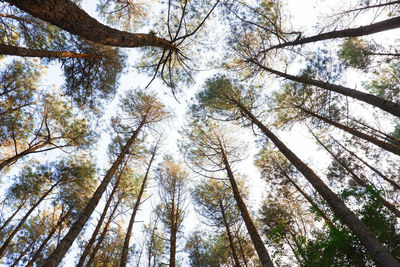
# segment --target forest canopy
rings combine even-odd
[[[369,0],[334,1],[226,0],[180,0],[158,1],[136,0],[5,0],[0,2],[0,165],[2,196],[0,200],[0,264],[7,266],[247,266],[400,266],[400,50],[397,36],[400,26],[400,1]]]

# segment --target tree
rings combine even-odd
[[[114,119],[114,123],[116,131],[126,135],[128,139],[122,148],[117,158],[107,172],[102,181],[78,218],[72,225],[69,231],[46,261],[46,265],[53,266],[57,266],[72,244],[88,220],[100,200],[116,170],[130,150],[132,145],[136,139],[143,127],[147,127],[154,123],[161,121],[167,114],[163,106],[154,96],[137,91],[135,92],[129,92],[126,98],[122,99],[122,111],[126,117],[123,125],[119,124],[121,120],[121,115],[118,119]]]
[[[194,120],[191,129],[185,132],[189,143],[183,148],[185,155],[191,163],[202,172],[218,172],[225,171],[228,178],[237,205],[252,241],[260,259],[262,266],[273,266],[273,264],[247,208],[239,190],[231,164],[240,160],[240,151],[243,149],[234,138],[226,133],[221,126],[210,121],[204,121]],[[196,112],[196,108],[193,106],[193,112]]]
[[[121,255],[120,267],[125,267],[128,260],[128,256],[129,244],[132,233],[133,224],[135,221],[136,214],[139,208],[145,190],[147,186],[147,181],[149,178],[150,173],[150,169],[154,160],[161,141],[159,136],[159,138],[152,149],[149,161],[147,165],[146,171],[144,175],[142,183],[138,194],[137,195],[132,213],[129,222],[124,241],[123,249]]]
[[[195,205],[196,212],[198,213],[207,219],[206,224],[213,226],[225,228],[225,232],[228,238],[230,248],[235,265],[236,266],[241,266],[232,230],[232,225],[237,222],[237,213],[231,193],[227,191],[223,183],[211,178],[205,183],[196,185],[192,192],[192,198]]]
[[[181,163],[177,162],[171,157],[166,157],[157,170],[156,177],[158,182],[160,199],[161,203],[157,206],[156,211],[157,214],[169,234],[169,266],[173,267],[176,266],[176,254],[178,237],[183,225],[182,224],[184,218],[186,205],[186,189],[188,181],[188,173],[183,168]]]
[[[347,225],[362,243],[377,263],[391,265],[395,266],[399,265],[398,259],[394,258],[376,237],[359,219],[331,189],[315,174],[313,170],[309,167],[299,158],[274,134],[251,112],[256,103],[251,103],[251,98],[246,100],[243,95],[241,90],[227,79],[223,77],[217,77],[207,81],[205,90],[198,94],[199,105],[214,111],[224,114],[228,117],[234,117],[239,115],[239,117],[247,120],[258,127],[275,145],[280,151],[304,176],[329,205],[342,222]],[[229,110],[223,110],[223,106],[231,108]]]

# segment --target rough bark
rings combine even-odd
[[[124,242],[124,244],[121,256],[120,267],[125,267],[127,263],[128,258],[129,244],[132,232],[133,225],[135,220],[135,217],[141,203],[141,199],[143,195],[146,188],[148,176],[149,176],[151,166],[155,157],[157,149],[157,145],[152,154],[144,177],[142,183],[139,193],[137,197],[131,217],[129,223]]]
[[[8,45],[0,44],[0,54],[5,55],[10,55],[26,57],[30,57],[51,58],[97,58],[101,57],[101,55],[91,54],[83,54],[67,51],[58,51],[42,50],[19,47]]]
[[[237,105],[250,121],[256,125],[276,146],[280,151],[304,176],[316,190],[321,195],[341,221],[345,224],[360,241],[370,254],[376,263],[381,266],[400,266],[399,262],[382,244],[376,237],[345,204],[342,199],[341,199],[316,175],[313,170],[309,167],[299,158],[276,136],[264,125],[246,108],[241,103],[236,103]]]
[[[311,85],[347,96],[351,97],[369,104],[381,109],[395,116],[400,117],[400,104],[392,102],[388,100],[366,93],[350,88],[343,86],[317,80],[303,76],[298,76],[292,75],[269,68],[261,64],[255,60],[251,60],[249,61],[255,64],[262,69],[266,71],[277,75],[290,80],[306,84]]]
[[[267,52],[276,49],[293,46],[301,45],[326,40],[340,38],[352,37],[356,37],[368,35],[389,30],[395,29],[400,27],[400,17],[395,17],[386,20],[360,27],[334,31],[323,33],[308,37],[299,38],[293,41],[286,42],[276,45],[274,45],[260,52],[259,54]]]
[[[223,205],[222,200],[219,200],[219,204],[222,216],[224,227],[225,225],[226,232],[228,236],[229,245],[231,250],[232,254],[236,267],[240,267],[241,266],[237,253],[234,242],[233,238],[225,213],[225,209]]]
[[[138,135],[145,122],[144,119],[123,148],[120,154],[106,174],[102,181],[95,192],[83,211],[78,218],[73,224],[68,232],[58,245],[51,255],[45,260],[44,266],[49,267],[54,267],[58,266],[64,256],[67,252],[86,223],[90,217],[96,207],[107,187],[118,167],[122,162]]]
[[[232,171],[226,154],[224,149],[220,143],[221,147],[222,159],[231,185],[234,197],[244,221],[249,234],[259,257],[262,267],[272,267],[274,266],[261,238],[248,211],[247,207],[240,194],[240,192],[236,182]]]
[[[17,7],[33,16],[48,22],[61,28],[71,33],[93,42],[105,45],[124,47],[138,47],[151,46],[175,50],[175,46],[165,39],[160,38],[153,34],[133,33],[122,31],[106,26],[87,14],[87,13],[70,0],[6,0],[11,4]]]
[[[77,267],[81,267],[83,266],[87,256],[88,256],[93,245],[104,221],[113,198],[118,188],[119,184],[127,166],[126,162],[125,165],[123,169],[119,175],[116,180],[113,188],[106,202],[105,206],[96,226],[96,227],[82,254],[77,265]]]
[[[31,214],[41,203],[54,189],[60,182],[61,181],[58,181],[49,188],[39,199],[28,211],[20,221],[19,223],[14,229],[8,237],[0,249],[0,258],[3,257],[5,251],[8,246],[17,232],[21,229],[25,222]]]
[[[399,147],[389,143],[380,140],[374,137],[347,126],[339,123],[317,114],[309,110],[302,108],[301,109],[301,110],[310,115],[324,122],[336,127],[349,133],[360,138],[372,143],[377,146],[388,151],[400,156],[400,149]]]

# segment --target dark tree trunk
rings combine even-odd
[[[381,148],[400,156],[400,149],[399,147],[389,143],[380,140],[374,137],[347,126],[334,121],[328,118],[324,117],[306,109],[300,108],[301,110],[310,115],[324,122],[336,127],[349,133],[360,138],[372,143]]]
[[[135,217],[141,203],[141,199],[146,187],[147,180],[149,175],[151,166],[156,154],[157,149],[157,145],[152,154],[144,177],[142,183],[141,187],[134,206],[133,212],[132,212],[128,227],[125,238],[124,243],[124,244],[121,256],[120,267],[125,267],[127,263],[128,258],[129,244],[132,232],[133,225],[135,220]]]
[[[7,227],[7,226],[12,220],[16,215],[24,206],[28,199],[28,198],[27,196],[17,208],[14,212],[3,224],[0,228],[0,232],[3,231],[4,228]]]
[[[5,251],[8,246],[12,240],[15,235],[20,229],[31,214],[40,204],[54,189],[60,182],[61,181],[58,181],[49,188],[40,198],[28,211],[20,221],[19,223],[14,229],[8,237],[0,249],[0,258],[3,257]]]
[[[346,225],[347,225],[352,232],[361,242],[379,266],[400,266],[400,264],[396,258],[392,255],[389,252],[376,237],[345,204],[342,199],[339,198],[314,172],[311,168],[310,168],[300,159],[276,136],[264,125],[246,108],[241,103],[236,103],[237,105],[250,121],[256,125],[276,146],[285,157],[301,172],[328,204],[341,221]]]
[[[366,93],[353,89],[346,87],[317,80],[303,76],[296,76],[292,75],[269,68],[265,66],[254,60],[249,60],[258,66],[262,69],[266,71],[277,75],[287,79],[305,84],[316,86],[323,89],[345,95],[372,105],[390,113],[395,116],[400,117],[400,104],[392,102],[388,100]]]
[[[52,58],[97,58],[101,57],[100,55],[92,54],[83,54],[67,51],[56,51],[42,50],[19,47],[8,45],[0,44],[0,54],[5,55],[12,55],[25,57],[29,57]]]
[[[72,211],[72,209],[70,209],[65,215],[61,216],[57,223],[52,229],[51,231],[46,238],[42,243],[33,256],[30,260],[25,267],[31,267],[39,257],[44,248],[48,245],[48,243],[54,235],[55,234],[57,230],[61,228],[63,223],[64,223],[71,213]]]
[[[230,230],[230,227],[225,214],[225,209],[223,205],[221,198],[219,201],[219,204],[222,216],[224,227],[225,225],[226,232],[228,236],[229,245],[231,250],[232,254],[236,267],[240,267],[241,266],[237,253],[234,242],[232,234]]]
[[[36,144],[30,147],[22,152],[15,155],[2,161],[0,164],[0,170],[14,163],[18,160],[29,154],[37,152],[40,149],[44,147],[50,143],[46,142],[43,142],[45,143],[37,144]]]
[[[111,204],[113,198],[118,188],[121,179],[124,173],[127,166],[127,164],[125,161],[125,165],[122,170],[115,182],[114,186],[107,200],[104,208],[100,218],[99,219],[95,229],[82,254],[77,265],[77,267],[81,267],[83,266],[87,256],[88,256],[93,245],[100,230],[106,216],[108,210]]]
[[[222,155],[222,159],[232,188],[233,194],[244,221],[249,234],[259,257],[262,267],[272,267],[274,266],[267,250],[252,220],[245,203],[242,198],[229,163],[227,156],[221,142],[220,147]]]
[[[105,238],[108,231],[109,227],[111,223],[114,218],[115,213],[117,210],[117,209],[123,198],[122,194],[118,199],[107,221],[99,238],[96,244],[86,265],[88,267],[90,267],[95,259],[95,257],[104,239]]]
[[[114,29],[102,24],[92,17],[70,0],[7,0],[10,4],[14,5],[33,16],[48,22],[61,28],[71,33],[93,42],[105,45],[125,47],[137,47],[152,46],[175,50],[175,47],[168,41],[153,34],[131,33]]]
[[[360,26],[360,27],[341,30],[328,32],[308,37],[300,38],[293,41],[286,42],[276,45],[270,47],[265,50],[261,51],[259,54],[275,49],[299,45],[321,41],[326,40],[340,38],[352,37],[356,37],[368,35],[389,30],[395,29],[400,27],[400,17],[395,17],[365,26]]]
[[[74,241],[90,217],[96,207],[118,167],[122,162],[138,135],[145,122],[144,119],[123,148],[120,154],[106,174],[99,186],[78,218],[73,224],[68,232],[58,245],[51,255],[45,260],[44,266],[49,267],[54,267],[58,266],[64,256],[67,252]]]

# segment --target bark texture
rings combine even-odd
[[[93,42],[105,45],[124,47],[137,47],[152,46],[175,50],[175,46],[165,39],[160,38],[153,34],[131,33],[114,29],[101,23],[89,15],[70,0],[6,0],[11,4],[17,7],[33,16],[48,22],[61,28],[71,33]]]

